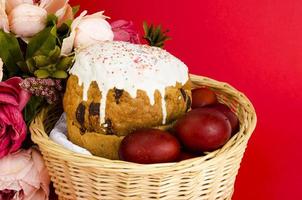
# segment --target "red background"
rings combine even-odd
[[[72,0],[72,5],[81,4],[82,9],[88,9],[90,13],[100,10],[106,10],[105,14],[109,16],[114,20],[119,19],[132,20],[140,30],[143,21],[159,23],[170,30],[170,35],[173,39],[167,42],[166,49],[181,59],[188,65],[191,72],[227,82],[246,94],[254,104],[258,115],[258,125],[250,141],[237,178],[233,200],[291,200],[302,199],[302,172],[302,159],[301,150],[302,134],[301,130],[302,108],[302,0],[188,0],[184,1],[172,0],[89,0]]]

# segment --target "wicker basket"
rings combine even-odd
[[[59,108],[49,108],[42,111],[31,124],[30,130],[32,134],[32,140],[39,145],[53,182],[56,192],[61,200],[95,200],[106,199],[119,200],[132,199],[136,200],[141,199],[160,199],[183,200],[187,199],[198,200],[227,200],[231,199],[234,188],[235,179],[248,141],[256,125],[256,115],[253,107],[249,100],[241,93],[227,84],[204,77],[191,75],[191,78],[196,87],[209,87],[216,91],[220,101],[230,106],[237,114],[240,121],[240,131],[225,145],[220,149],[201,157],[191,159],[176,163],[172,163],[143,165],[120,161],[115,161],[93,156],[87,156],[74,153],[51,141],[47,135],[62,112]]]

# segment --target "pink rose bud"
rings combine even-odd
[[[11,31],[17,35],[23,37],[31,37],[33,36],[44,29],[46,25],[47,14],[46,10],[37,6],[28,4],[20,4],[12,10],[9,14],[9,22]]]
[[[114,40],[117,41],[122,41],[138,44],[140,43],[139,36],[138,32],[136,30],[132,21],[120,20],[118,20],[111,23],[111,26],[114,33]]]

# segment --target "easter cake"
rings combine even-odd
[[[157,127],[165,128],[187,112],[191,105],[191,86],[187,66],[178,59],[166,51],[160,48],[114,41],[103,41],[77,50],[74,64],[70,71],[71,75],[68,80],[63,103],[67,118],[68,136],[71,141],[87,149],[95,155],[112,159],[118,159],[117,150],[123,137],[136,130],[144,128]]]

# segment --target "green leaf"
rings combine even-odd
[[[30,58],[26,60],[26,64],[28,69],[30,73],[34,73],[35,69],[36,69],[34,60],[31,58]]]
[[[71,27],[72,21],[73,20],[69,19],[67,20],[59,27],[57,32],[60,45],[61,43],[62,45],[63,40],[69,36],[71,31]]]
[[[12,34],[5,33],[3,30],[0,30],[0,56],[2,59],[4,63],[7,68],[7,71],[9,76],[13,76],[18,74],[20,73],[20,69],[18,67],[17,63],[24,60],[18,41]]]
[[[28,44],[28,46],[26,54],[26,58],[30,58],[34,56],[35,55],[48,55],[50,51],[54,49],[56,46],[57,31],[56,26],[52,26],[54,27],[48,27],[43,30],[37,34],[32,38]]]
[[[155,44],[155,46],[162,48],[164,45],[164,41],[162,41],[160,42]]]
[[[64,79],[68,77],[68,76],[67,72],[66,72],[62,70],[59,70],[55,72],[51,75],[51,77],[60,79]]]
[[[38,69],[45,70],[50,74],[56,71],[57,69],[56,70],[56,65],[54,64],[49,64],[49,65],[42,67],[41,67]]]
[[[160,25],[155,29],[154,34],[154,41],[158,41],[158,40],[160,37],[162,30],[161,29],[161,25]]]
[[[148,34],[152,37],[153,35],[154,29],[153,24],[151,24],[149,30]]]
[[[59,59],[61,51],[59,47],[60,46],[55,46],[55,48],[49,52],[48,57],[53,61],[57,61]]]
[[[43,78],[41,79],[46,78],[47,78],[51,75],[50,74],[47,70],[43,69],[39,69],[35,71],[34,74],[37,78]]]
[[[47,26],[55,26],[57,24],[58,18],[55,14],[49,14],[47,17],[46,22]]]
[[[42,97],[32,96],[23,111],[23,113],[24,119],[27,125],[28,126],[34,118],[40,111],[42,107],[45,103],[45,102]]]
[[[80,5],[76,5],[78,6],[74,6],[73,5],[72,10],[74,17],[78,12],[80,8]]]
[[[30,72],[26,62],[22,61],[18,61],[20,62],[17,62],[17,64],[22,71],[22,72],[26,73],[26,74]]]
[[[172,38],[166,35],[160,35],[162,36],[158,39],[162,41],[170,40]]]
[[[58,70],[63,70],[65,71],[72,66],[73,61],[74,57],[66,57],[62,58],[59,62],[56,67]]]
[[[57,31],[59,36],[65,35],[65,34],[70,32],[72,21],[73,20],[69,19],[65,21],[58,29],[58,31]]]
[[[143,27],[145,35],[147,35],[148,31],[148,25],[146,21],[143,22]]]
[[[168,36],[167,35],[168,30],[163,31],[163,30],[161,25],[157,26],[152,25],[154,24],[148,25],[145,21],[143,24],[143,27],[145,34],[143,38],[147,41],[150,46],[155,46],[163,48],[164,44],[165,41],[171,38]]]
[[[36,67],[40,68],[41,67],[45,66],[49,64],[49,60],[47,56],[41,55],[36,55],[38,56],[34,56],[33,59],[35,61]]]
[[[63,23],[66,24],[69,28],[70,30],[71,28],[71,27],[73,20],[72,19],[68,19]]]
[[[4,81],[8,79],[9,78],[8,74],[7,69],[5,66],[3,69],[3,76],[2,81]]]

